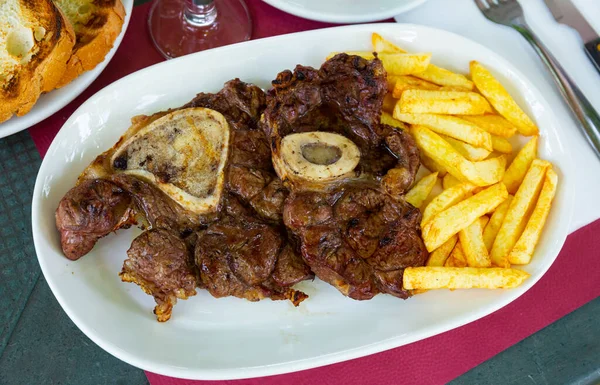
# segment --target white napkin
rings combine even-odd
[[[410,23],[426,25],[450,31],[462,35],[490,48],[510,61],[535,84],[553,108],[562,128],[568,133],[566,147],[571,150],[574,162],[577,166],[573,180],[576,184],[576,199],[571,232],[595,220],[600,218],[600,161],[588,144],[555,86],[550,74],[526,41],[513,29],[492,23],[483,16],[473,0],[429,0],[419,7],[394,18],[401,23]],[[575,30],[556,22],[542,0],[520,0],[526,19],[534,31],[550,50],[588,98],[596,110],[600,112],[600,74],[591,63],[583,50],[583,44]],[[575,0],[576,5],[596,31],[600,33],[600,2],[596,0]]]

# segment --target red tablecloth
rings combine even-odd
[[[570,235],[559,257],[544,277],[530,290],[515,302],[492,314],[468,325],[416,343],[360,359],[296,373],[257,379],[219,382],[239,385],[248,384],[364,384],[366,372],[370,384],[433,384],[444,383],[458,376],[600,295],[600,236],[600,220]],[[96,92],[108,84],[130,73],[162,60],[152,45],[146,29],[146,20],[149,4],[135,8],[127,33],[114,58],[97,80],[77,99],[57,113],[29,130],[41,154],[44,155],[52,140],[62,125],[78,106]],[[247,0],[254,20],[253,38],[257,38],[332,26],[327,24],[305,20],[283,13],[258,0]],[[185,381],[147,373],[151,385],[213,384],[218,382],[203,382]]]

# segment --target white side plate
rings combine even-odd
[[[377,21],[386,19],[408,11],[425,2],[427,0],[372,0],[368,1],[362,0],[263,0],[267,3],[285,12],[307,19],[325,22],[336,23],[359,23]]]
[[[33,197],[32,212],[34,242],[42,270],[58,301],[77,326],[98,345],[117,357],[135,366],[164,375],[194,379],[229,379],[269,375],[305,369],[359,357],[406,344],[455,328],[494,312],[522,295],[545,273],[557,256],[567,235],[573,206],[573,191],[570,177],[573,167],[569,154],[563,146],[552,108],[526,78],[509,63],[487,48],[454,34],[421,26],[396,24],[374,24],[333,28],[258,40],[208,51],[161,63],[125,77],[100,91],[81,106],[65,124],[50,147],[39,172]],[[122,230],[101,240],[92,252],[77,262],[70,262],[62,254],[54,221],[54,212],[61,197],[73,186],[77,176],[96,155],[111,146],[127,128],[131,117],[182,105],[199,92],[217,92],[225,81],[235,77],[267,88],[278,72],[299,64],[319,66],[329,52],[336,51],[370,49],[370,35],[374,30],[411,51],[433,52],[433,63],[467,74],[469,60],[477,59],[489,67],[526,111],[535,118],[541,130],[540,156],[554,163],[560,179],[559,190],[546,228],[531,264],[523,268],[532,275],[521,287],[511,290],[430,291],[405,301],[383,294],[370,301],[358,302],[344,297],[333,288],[319,281],[302,283],[299,287],[311,296],[297,308],[286,302],[265,301],[254,303],[234,298],[214,299],[204,292],[175,306],[172,320],[159,324],[152,313],[154,301],[133,284],[121,283],[118,275],[127,250],[139,230]]]
[[[134,0],[122,0],[126,13],[121,32],[115,41],[113,47],[106,56],[104,60],[93,69],[84,73],[67,85],[57,90],[54,90],[41,96],[31,110],[26,115],[19,117],[15,115],[8,120],[0,124],[0,138],[10,135],[28,128],[40,122],[58,111],[68,104],[83,92],[100,74],[111,60],[119,46],[129,23],[133,6]]]

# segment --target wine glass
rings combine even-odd
[[[248,40],[251,36],[252,28],[252,21],[247,7],[243,0],[155,0],[149,13],[148,24],[151,38],[157,49],[165,58],[169,59],[216,47]]]

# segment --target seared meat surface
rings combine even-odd
[[[277,145],[284,136],[294,133],[324,131],[338,133],[352,140],[360,148],[361,158],[356,170],[356,176],[365,175],[379,179],[392,171],[393,177],[384,179],[384,184],[390,184],[388,190],[399,196],[405,192],[412,184],[420,163],[415,145],[409,135],[396,128],[380,124],[381,111],[384,97],[387,91],[386,74],[380,60],[367,60],[357,56],[351,56],[342,53],[335,56],[323,64],[320,69],[299,65],[292,71],[286,70],[280,73],[272,83],[273,89],[269,91],[262,127],[271,139],[271,149],[276,155],[279,150]]]
[[[310,270],[293,251],[287,240],[285,229],[268,224],[253,217],[251,212],[240,204],[234,196],[228,198],[226,212],[220,220],[215,222],[199,233],[195,253],[196,263],[199,268],[202,284],[214,297],[234,296],[252,301],[257,301],[264,298],[270,298],[274,300],[289,299],[296,305],[307,297],[302,293],[290,288],[293,284],[312,277]]]
[[[133,207],[131,196],[125,191],[114,183],[104,180],[87,180],[68,191],[61,200],[55,214],[56,225],[61,237],[61,246],[66,257],[72,260],[76,260],[89,252],[99,239],[120,228],[129,226],[135,223]]]
[[[402,276],[405,267],[423,265],[428,255],[420,235],[421,214],[418,209],[402,200],[397,200],[378,190],[377,185],[348,184],[340,188],[329,192],[304,192],[294,193],[287,199],[284,214],[284,222],[300,242],[303,257],[318,277],[334,286],[344,294],[354,299],[363,300],[369,299],[379,293],[387,293],[402,298],[407,298],[409,293],[402,289]]]
[[[185,299],[196,294],[196,283],[197,271],[190,253],[185,243],[175,234],[163,229],[152,229],[143,233],[135,239],[127,252],[128,258],[124,262],[120,277],[125,282],[133,282],[139,285],[145,293],[153,296],[157,304],[154,311],[158,321],[163,322],[170,320],[172,309],[178,298]]]

